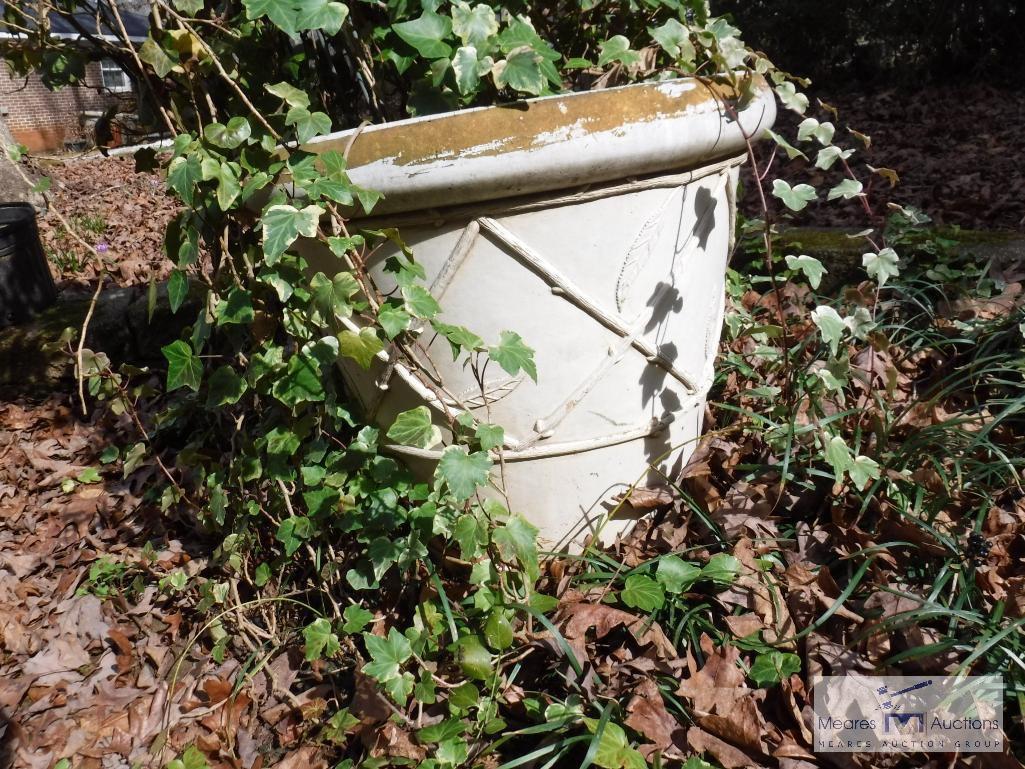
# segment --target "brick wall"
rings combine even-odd
[[[31,152],[62,149],[65,141],[86,138],[81,119],[83,111],[102,111],[113,105],[131,98],[131,94],[113,94],[100,89],[101,79],[99,62],[89,62],[86,71],[86,86],[66,87],[56,91],[49,91],[36,74],[30,74],[27,79],[12,75],[7,67],[0,64],[0,110],[15,140],[27,146]]]

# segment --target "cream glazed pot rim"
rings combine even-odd
[[[764,79],[756,77],[752,96],[741,110],[726,109],[739,93],[729,84],[692,77],[550,96],[504,105],[473,108],[336,132],[313,140],[304,147],[319,154],[331,150],[347,153],[350,179],[356,184],[384,195],[372,215],[403,213],[603,184],[646,175],[684,170],[745,153],[748,140],[757,138],[773,123],[776,113],[775,99]]]

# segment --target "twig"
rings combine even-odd
[[[89,325],[102,291],[104,279],[107,273],[104,269],[99,276],[96,289],[93,294],[81,328],[79,341],[76,352],[76,370],[79,399],[83,416],[88,416],[88,407],[84,395],[84,379],[83,356],[86,337]]]

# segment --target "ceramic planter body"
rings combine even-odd
[[[755,137],[772,124],[776,110],[770,91],[759,82],[750,101],[731,118],[724,102],[730,89],[687,79],[533,100],[508,107],[492,107],[418,119],[329,136],[311,146],[321,150],[350,148],[350,175],[355,183],[386,194],[368,226],[398,226],[442,307],[441,321],[465,326],[493,344],[503,330],[515,330],[536,352],[538,383],[523,374],[509,377],[494,361],[487,366],[483,393],[469,367],[453,360],[447,341],[426,331],[420,338],[450,397],[447,404],[402,366],[390,367],[383,352],[369,373],[348,365],[344,373],[370,415],[385,428],[403,411],[427,403],[443,425],[442,410],[470,409],[481,420],[504,426],[507,444],[492,476],[504,488],[511,506],[538,526],[547,545],[577,547],[594,532],[607,540],[631,524],[634,514],[613,501],[634,483],[660,485],[684,464],[698,440],[722,322],[725,267],[734,231],[737,170],[746,150],[745,135]],[[395,447],[414,469],[429,477],[442,451]],[[370,271],[384,293],[395,287],[380,267],[391,251],[377,252]],[[309,253],[316,269],[339,269],[325,254]]]

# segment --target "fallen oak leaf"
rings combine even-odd
[[[627,705],[627,716],[624,723],[650,741],[655,749],[663,751],[673,745],[677,737],[683,737],[683,729],[675,717],[669,714],[657,685],[651,678],[644,678],[637,687],[636,692]]]
[[[710,753],[724,769],[767,769],[764,765],[756,761],[739,749],[697,726],[687,729],[687,742],[690,748],[699,753]]]

